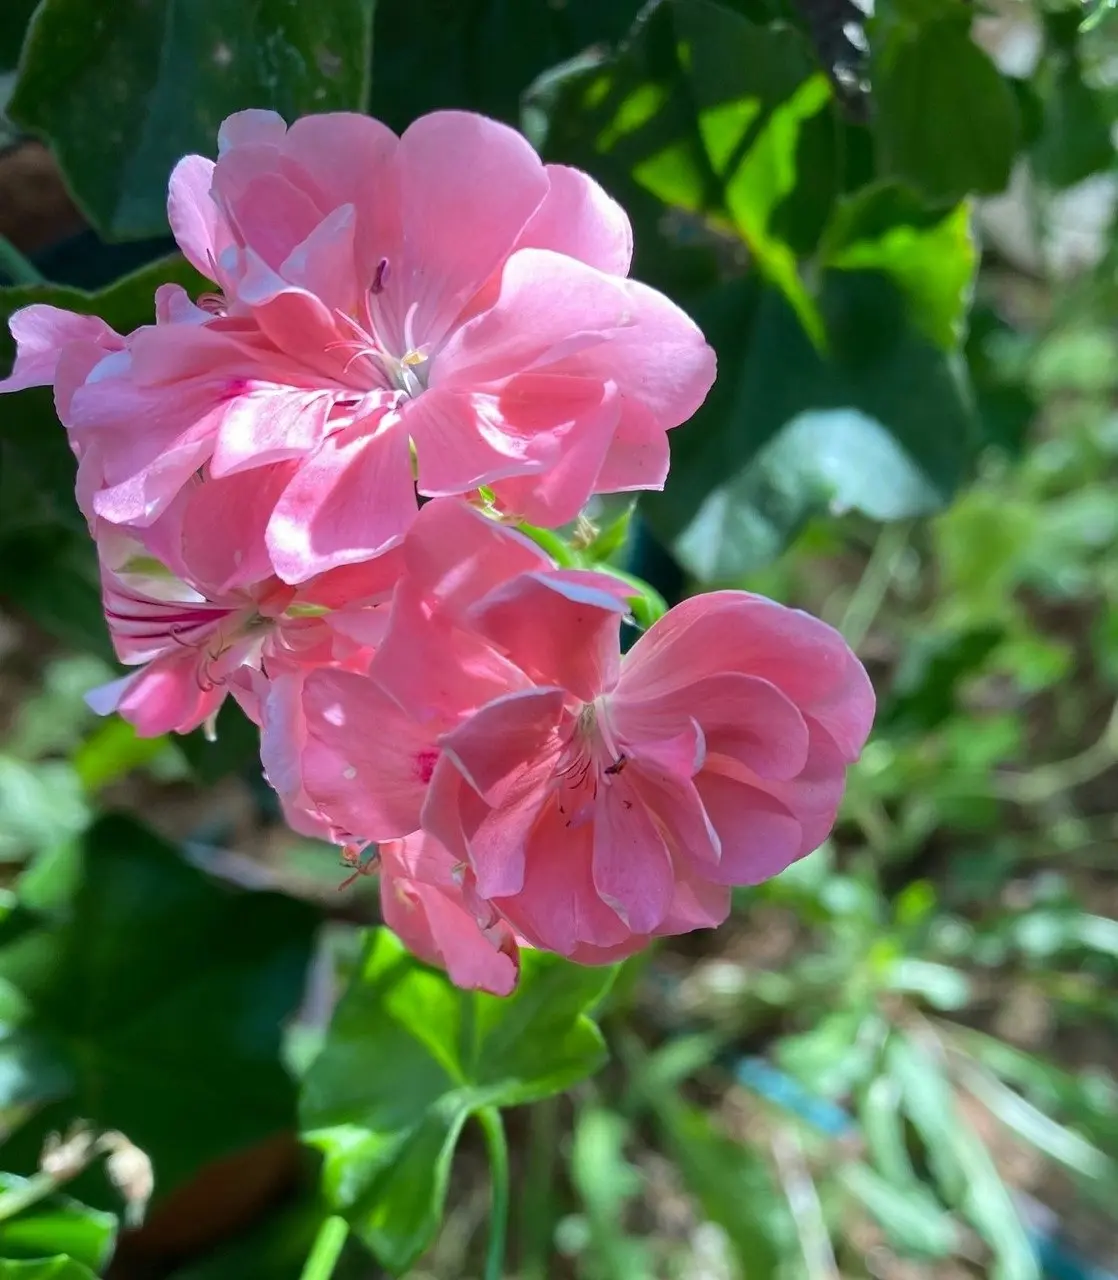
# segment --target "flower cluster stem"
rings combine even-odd
[[[507,1141],[500,1111],[495,1107],[487,1107],[478,1112],[478,1118],[484,1133],[490,1166],[491,1194],[491,1213],[489,1239],[483,1280],[503,1280],[509,1205],[509,1166]]]
[[[334,1215],[326,1218],[319,1228],[312,1249],[301,1275],[301,1280],[330,1280],[340,1258],[348,1236],[349,1227],[347,1222],[339,1216]]]

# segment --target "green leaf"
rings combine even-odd
[[[620,54],[615,59],[575,70],[560,88],[551,80],[529,94],[529,106],[547,119],[546,154],[579,164],[596,174],[636,215],[639,250],[658,254],[674,240],[670,255],[681,266],[680,236],[664,237],[664,206],[695,216],[700,236],[744,241],[761,271],[786,295],[804,327],[820,343],[825,335],[816,307],[800,275],[794,250],[774,232],[779,207],[801,193],[803,175],[797,169],[798,144],[804,127],[832,109],[830,90],[796,32],[781,26],[761,26],[713,0],[664,0],[643,10]],[[662,284],[656,268],[665,264],[638,256],[637,274]],[[828,189],[815,197],[827,206],[833,193]],[[647,195],[653,196],[660,216],[648,210]]]
[[[237,892],[210,880],[181,860],[173,849],[128,819],[109,816],[96,824],[82,842],[38,862],[19,884],[20,905],[0,926],[0,989],[7,992],[0,1034],[0,1108],[35,1102],[42,1107],[8,1145],[23,1167],[34,1167],[46,1131],[65,1131],[77,1117],[100,1129],[118,1129],[153,1160],[157,1196],[164,1196],[205,1164],[294,1124],[294,1089],[280,1064],[281,1023],[300,1001],[316,916],[307,906],[275,894]]]
[[[824,74],[808,74],[803,48],[793,31],[757,26],[709,0],[672,0],[683,76],[696,111],[699,134],[709,162],[722,189],[722,197],[733,224],[761,268],[788,299],[804,327],[818,345],[824,343],[823,323],[804,285],[793,250],[768,231],[777,206],[795,190],[797,146],[801,125],[819,113],[830,101],[830,87]]]
[[[1112,166],[1115,156],[1107,110],[1102,97],[1083,80],[1083,68],[1073,55],[1055,55],[1055,66],[1047,69],[1047,90],[1044,94],[1044,111],[1040,134],[1032,150],[1034,169],[1039,178],[1057,188],[1069,187]]]
[[[96,1280],[94,1272],[72,1259],[62,1256],[37,1259],[39,1260],[17,1261],[0,1260],[0,1280]]]
[[[1112,1179],[1115,1172],[1114,1162],[1081,1135],[1057,1122],[991,1074],[964,1063],[959,1072],[962,1082],[997,1119],[1054,1160],[1090,1179]]]
[[[627,1204],[642,1188],[643,1180],[637,1170],[624,1157],[624,1145],[628,1137],[628,1125],[617,1113],[596,1107],[585,1107],[578,1113],[571,1150],[571,1179],[585,1209],[590,1228],[589,1243],[603,1274],[635,1280],[653,1277],[654,1272],[652,1252],[647,1241],[627,1235],[623,1227],[623,1215]]]
[[[843,1164],[840,1173],[841,1183],[875,1218],[895,1246],[910,1253],[930,1257],[947,1257],[957,1249],[960,1234],[957,1226],[950,1216],[928,1191],[915,1182],[898,1186],[863,1164],[855,1162]]]
[[[57,759],[31,763],[0,755],[0,861],[18,860],[79,834],[88,824],[91,817],[80,780],[68,762]]]
[[[964,203],[947,212],[929,210],[904,188],[890,183],[880,183],[863,189],[837,206],[820,247],[820,258],[830,267],[851,270],[879,270],[890,276],[907,300],[912,325],[943,350],[954,349],[962,340],[979,255],[970,227],[970,211]]]
[[[868,1151],[877,1170],[886,1180],[895,1186],[902,1186],[917,1181],[907,1148],[900,1108],[900,1092],[896,1081],[888,1075],[875,1076],[862,1095],[859,1108],[859,1120]]]
[[[340,0],[324,8],[266,0],[249,5],[210,0],[120,0],[108,9],[98,0],[44,0],[32,20],[8,114],[20,125],[49,139],[73,194],[96,228],[109,238],[140,238],[166,231],[166,186],[172,166],[186,152],[215,153],[218,126],[228,114],[246,108],[273,108],[290,120],[304,113],[365,107],[371,52],[372,0]]]
[[[965,1194],[966,1184],[956,1153],[957,1138],[961,1128],[950,1084],[939,1060],[917,1042],[906,1036],[894,1034],[886,1045],[885,1062],[888,1075],[899,1088],[902,1108],[921,1139],[927,1159],[944,1199],[956,1205]]]
[[[875,103],[874,129],[881,172],[905,181],[931,201],[953,202],[970,193],[995,193],[1005,189],[1018,144],[1019,124],[1015,96],[985,52],[970,37],[971,13],[960,4],[954,13],[919,24],[897,23],[871,29],[871,78]]]
[[[821,300],[832,352],[825,357],[812,346],[791,308],[775,293],[767,290],[754,310],[749,281],[730,285],[695,314],[719,354],[721,377],[707,403],[673,438],[673,471],[664,492],[643,498],[642,509],[688,571],[706,582],[734,580],[771,560],[814,513],[856,510],[881,521],[929,513],[944,504],[962,479],[970,460],[974,423],[963,369],[955,357],[938,349],[908,321],[903,296],[889,278],[877,272],[829,271],[824,278]]]
[[[924,1143],[927,1159],[945,1203],[964,1214],[996,1255],[993,1275],[999,1280],[1041,1280],[1037,1259],[1011,1196],[981,1139],[960,1120],[951,1086],[935,1051],[904,1035],[895,1034],[886,1047],[887,1069],[900,1087],[903,1107]]]
[[[548,953],[525,951],[518,991],[505,999],[460,991],[443,975],[417,962],[391,933],[381,928],[369,934],[363,960],[335,1015],[324,1049],[311,1066],[302,1088],[301,1119],[305,1139],[325,1152],[324,1187],[328,1198],[388,1269],[402,1273],[420,1256],[438,1230],[455,1144],[467,1117],[483,1106],[513,1107],[558,1093],[598,1069],[606,1056],[600,1032],[586,1014],[608,987],[612,971],[576,966]]]
[[[921,997],[936,1009],[947,1011],[955,1011],[966,1007],[971,1001],[971,986],[968,977],[959,970],[937,962],[927,961],[917,957],[901,957],[891,968],[886,985],[889,989],[911,993]]]
[[[0,8],[0,72],[14,70],[17,64],[25,33],[30,19],[38,0],[7,0]]]
[[[399,132],[423,113],[442,108],[468,108],[516,124],[522,93],[535,77],[589,47],[613,44],[624,35],[638,6],[637,0],[566,0],[559,6],[551,0],[410,0],[407,4],[385,3],[376,10],[371,112]]]
[[[0,1257],[7,1259],[39,1259],[61,1249],[75,1262],[99,1272],[108,1261],[116,1241],[117,1219],[113,1214],[101,1212],[63,1195],[54,1195],[36,1203],[25,1211],[0,1222]],[[11,1174],[0,1173],[0,1193],[17,1192],[27,1185],[27,1180]]]

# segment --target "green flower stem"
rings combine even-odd
[[[489,1239],[483,1280],[503,1280],[509,1204],[509,1169],[507,1141],[500,1111],[495,1107],[486,1107],[478,1112],[478,1118],[484,1132],[490,1167],[491,1191],[491,1214]]]
[[[838,628],[852,650],[857,651],[872,627],[882,606],[908,547],[913,528],[913,521],[904,521],[884,526],[878,536],[863,574],[850,599]]]
[[[330,1280],[346,1242],[349,1228],[347,1222],[339,1216],[332,1216],[325,1219],[319,1228],[313,1247],[302,1272],[301,1280]]]
[[[15,285],[32,285],[46,283],[46,279],[28,259],[5,237],[0,234],[0,268]]]

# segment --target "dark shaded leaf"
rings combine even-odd
[[[279,1062],[280,1026],[301,998],[315,916],[305,905],[276,895],[235,892],[208,879],[181,860],[169,846],[129,820],[109,816],[93,827],[83,842],[38,863],[20,885],[20,906],[0,925],[0,979],[16,1005],[5,1011],[0,1048],[4,1059],[2,1107],[34,1102],[46,1104],[12,1141],[27,1166],[35,1161],[47,1130],[65,1131],[77,1117],[100,1129],[118,1129],[153,1160],[157,1196],[165,1195],[205,1163],[290,1126],[294,1123],[294,1089]]]
[[[955,12],[920,23],[892,23],[875,27],[871,34],[874,129],[882,172],[906,181],[930,201],[953,202],[970,193],[997,193],[1005,188],[1018,144],[1019,126],[1015,97],[987,55],[970,37],[970,9],[962,4],[949,6]]]
[[[641,505],[658,532],[670,541],[680,562],[703,581],[730,581],[773,558],[813,513],[858,510],[880,521],[931,512],[944,504],[965,475],[973,445],[974,425],[962,367],[909,324],[902,294],[889,278],[877,272],[829,271],[824,278],[821,300],[832,352],[825,358],[811,343],[790,307],[773,291],[764,292],[745,341],[754,295],[750,283],[729,286],[696,314],[719,355],[721,382],[696,417],[673,435],[673,470],[664,494],[649,495]]]
[[[364,108],[368,96],[373,0],[342,0],[321,9],[285,0],[261,0],[249,6],[217,0],[119,0],[107,9],[101,0],[44,0],[32,21],[9,113],[18,124],[49,139],[75,196],[97,229],[111,238],[138,238],[164,231],[167,180],[174,164],[185,152],[215,153],[218,126],[229,113],[246,108],[274,108],[289,120],[311,111]]]

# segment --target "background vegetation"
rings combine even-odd
[[[605,551],[670,597],[716,584],[742,585],[812,609],[840,627],[873,671],[882,711],[832,843],[766,886],[743,892],[726,928],[669,944],[610,973],[534,957],[513,1000],[461,995],[376,929],[376,894],[364,879],[344,891],[336,852],[284,833],[262,781],[252,731],[229,705],[217,740],[138,741],[125,723],[93,719],[80,695],[111,672],[91,548],[72,498],[72,463],[47,393],[26,392],[0,403],[0,1119],[0,1279],[325,1280],[333,1211],[353,1226],[337,1276],[498,1277],[503,1264],[486,1256],[494,1109],[507,1110],[513,1193],[505,1276],[536,1280],[1102,1277],[1117,1266],[1118,1093],[1113,1076],[1118,1015],[1118,332],[1114,323],[1118,13],[1073,1],[881,0],[872,18],[841,0],[601,0],[378,0],[41,0],[6,0],[0,19],[7,152],[0,156],[1,312],[37,299],[100,313],[123,330],[147,321],[157,282],[193,279],[166,236],[165,182],[182,152],[212,152],[218,122],[234,108],[367,109],[396,128],[438,106],[477,109],[521,126],[545,155],[587,168],[628,208],[636,227],[636,273],[688,307],[719,351],[720,378],[710,402],[675,438],[668,491],[599,514]]]

